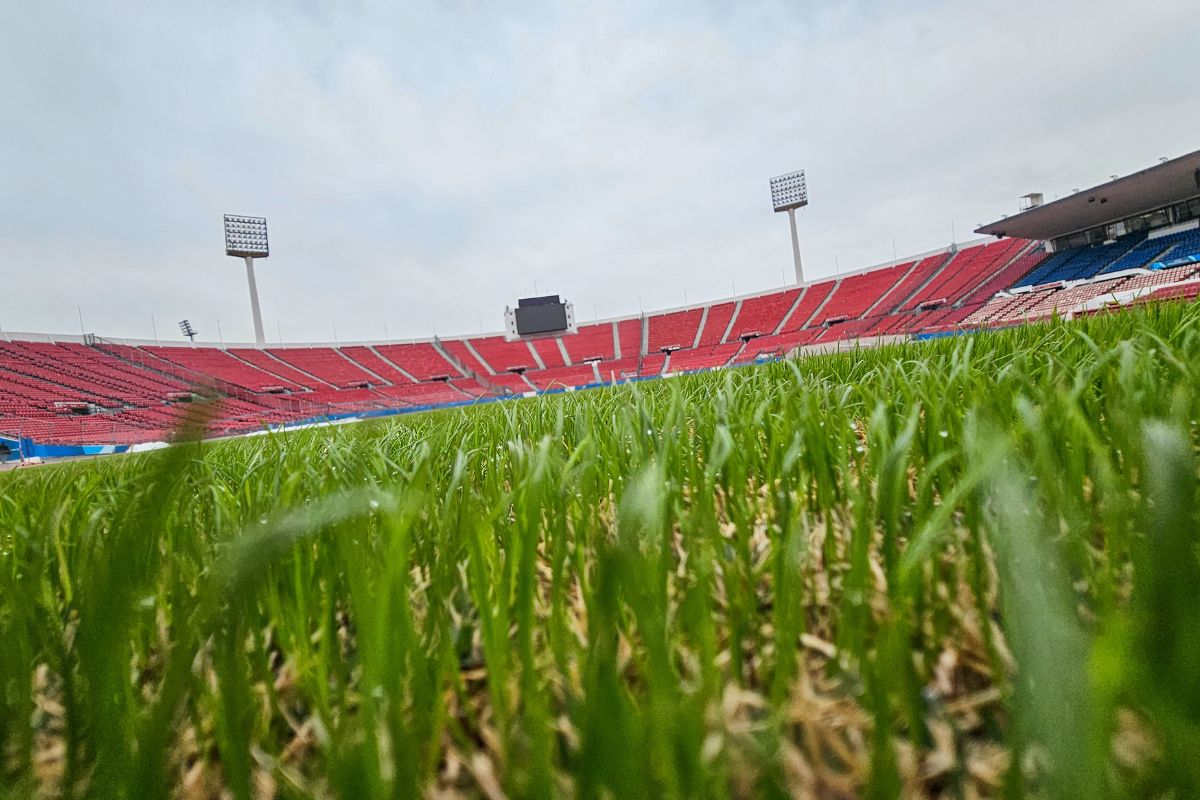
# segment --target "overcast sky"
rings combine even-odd
[[[526,294],[558,292],[574,302],[581,321],[697,302],[776,287],[792,273],[786,217],[771,213],[767,179],[805,167],[812,205],[800,213],[802,249],[810,278],[874,264],[909,254],[972,238],[972,228],[1015,210],[1019,194],[1043,190],[1049,199],[1200,147],[1200,73],[1194,61],[1200,26],[1195,1],[1027,0],[887,3],[682,0],[675,2],[319,2],[85,3],[12,3],[0,28],[0,321],[5,331],[78,332],[78,305],[87,330],[110,336],[150,337],[152,313],[162,338],[178,338],[175,322],[188,316],[206,339],[252,339],[244,268],[223,254],[221,214],[230,211],[269,217],[272,255],[257,268],[268,339],[332,340],[396,338],[500,330],[504,306]]]

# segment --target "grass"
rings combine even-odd
[[[0,474],[0,796],[121,797],[602,797],[1200,797],[1200,555],[1197,534],[1200,307],[1172,305],[1121,314],[366,424],[171,448],[146,455]]]

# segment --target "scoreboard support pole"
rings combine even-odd
[[[797,285],[803,285],[803,279],[802,262],[800,252],[796,222],[796,207],[787,209],[789,221],[795,272],[796,282]]]
[[[252,314],[256,344],[262,347],[265,343],[265,339],[254,270],[254,259],[251,255],[244,257],[246,267]]]

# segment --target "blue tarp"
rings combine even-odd
[[[1149,268],[1155,270],[1167,269],[1195,263],[1200,263],[1200,254],[1195,254],[1187,256],[1152,263]]]

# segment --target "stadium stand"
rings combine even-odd
[[[549,368],[526,373],[525,376],[537,389],[546,390],[554,388],[570,388],[589,385],[597,382],[596,372],[592,364]]]
[[[543,367],[549,369],[566,366],[562,351],[559,346],[559,341],[557,337],[534,339],[530,343],[540,359]]]
[[[426,381],[463,376],[462,371],[442,355],[432,343],[425,342],[415,343],[375,345],[374,349],[379,355],[409,374],[418,381]]]
[[[936,270],[946,262],[946,254],[940,253],[902,266],[898,271],[902,276],[892,288],[880,298],[879,302],[875,305],[872,316],[880,316],[894,309],[903,302],[929,280]]]
[[[179,373],[164,364],[159,364],[160,368],[184,378],[197,375],[206,375],[253,392],[267,392],[279,390],[300,390],[299,386],[247,363],[224,350],[210,347],[177,347],[143,346],[142,350],[162,362],[184,369]]]
[[[339,348],[340,353],[388,384],[397,385],[404,385],[414,383],[413,378],[405,374],[370,347],[366,346],[347,346]]]
[[[383,387],[377,391],[384,397],[402,401],[414,406],[435,405],[468,401],[486,393],[483,387],[476,382],[464,378],[461,383],[457,381],[436,381],[399,386]]]
[[[809,322],[815,317],[824,305],[835,286],[837,281],[827,281],[807,286],[790,314],[777,329],[781,333],[795,332],[809,326]]]
[[[665,350],[690,349],[695,342],[703,312],[702,307],[652,316],[647,319],[648,331],[647,353],[654,354]]]
[[[907,272],[907,264],[854,274],[844,278],[839,282],[820,312],[821,323],[832,320],[852,320],[860,317],[890,292],[888,292]]]
[[[231,348],[227,351],[234,356],[262,370],[291,382],[297,386],[309,389],[321,388],[325,384],[279,360],[274,358],[265,351],[251,348]]]
[[[737,305],[735,301],[723,302],[708,307],[698,345],[702,347],[706,346],[710,347],[721,343]]]
[[[915,292],[900,309],[905,310],[953,304],[961,300],[968,290],[978,285],[994,275],[1015,258],[1028,244],[1015,240],[1003,240],[998,242],[963,249],[952,255],[920,290]]]
[[[1120,272],[1129,269],[1136,269],[1153,262],[1173,248],[1175,243],[1161,239],[1146,239],[1141,242],[1098,272],[1100,274]]]
[[[561,340],[572,364],[580,364],[586,361],[607,360],[614,358],[614,323],[608,322],[579,327],[575,334],[561,336]]]
[[[671,372],[684,372],[725,366],[743,347],[741,341],[710,346],[704,346],[696,349],[677,351],[671,354],[670,368]]]
[[[499,373],[494,375],[481,376],[481,381],[499,389],[500,391],[491,393],[495,394],[512,393],[519,394],[537,389],[521,373]]]
[[[642,354],[642,338],[645,321],[641,318],[618,321],[617,326],[620,351],[616,356],[623,359],[636,358]]]
[[[1016,284],[1020,286],[1038,286],[1063,281],[1072,281],[1146,267],[1158,263],[1166,264],[1200,255],[1200,230],[1192,229],[1150,239],[1144,232],[1135,233],[1108,244],[1065,249],[1053,254]]]
[[[748,336],[765,336],[775,332],[801,293],[802,289],[790,289],[783,292],[773,293],[744,299],[727,338],[730,342]]]
[[[1200,280],[1193,280],[1186,283],[1176,284],[1155,289],[1145,300],[1186,299],[1194,299],[1200,296]]]
[[[471,351],[466,340],[441,340],[440,344],[445,353],[460,364],[469,373],[473,373],[480,376],[490,376],[494,371]]]
[[[990,278],[964,294],[961,302],[965,305],[972,304],[979,305],[986,301],[999,291],[1010,287],[1023,276],[1029,273],[1041,264],[1049,256],[1045,251],[1039,248],[1034,248],[1017,258]]]
[[[636,356],[629,358],[624,358],[598,363],[596,367],[603,382],[611,383],[638,376],[640,358]]]
[[[477,398],[482,397],[488,394],[488,389],[476,380],[471,378],[461,378],[448,381],[447,385],[451,386],[455,389],[472,398]],[[424,387],[429,386],[429,384],[420,384],[417,386]]]
[[[469,340],[470,345],[482,360],[490,367],[490,371],[498,374],[518,370],[536,370],[538,366],[526,340],[507,341],[502,335]]]
[[[272,356],[321,381],[338,388],[352,388],[381,383],[379,379],[364,370],[333,347],[312,347],[310,348],[272,348],[265,351]],[[311,384],[311,388],[319,388]]]
[[[1108,245],[1071,249],[1049,256],[1038,242],[1009,239],[975,243],[950,251],[782,290],[692,308],[585,325],[574,333],[511,341],[495,336],[390,344],[255,348],[78,341],[0,340],[0,434],[48,443],[93,443],[117,445],[167,438],[186,415],[200,384],[219,394],[209,432],[234,435],[270,425],[326,415],[461,404],[503,396],[724,367],[875,338],[939,334],[1041,318],[1051,314],[1091,313],[1097,308],[1161,297],[1195,298],[1200,289],[1200,233],[1193,228],[1151,238],[1139,234]]]
[[[655,376],[661,374],[666,364],[668,354],[660,352],[648,354],[641,359],[640,366],[638,372],[642,377]]]

